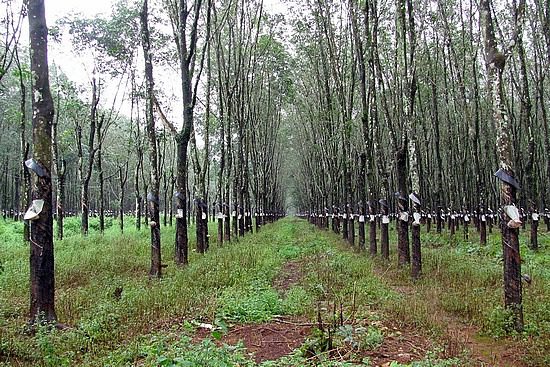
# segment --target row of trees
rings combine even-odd
[[[174,261],[181,266],[188,263],[188,220],[195,213],[197,252],[208,250],[208,218],[212,212],[218,220],[218,246],[253,230],[254,218],[256,229],[284,213],[286,197],[281,178],[285,137],[282,132],[283,108],[290,102],[291,80],[288,55],[279,38],[280,19],[266,13],[262,1],[224,0],[118,2],[110,16],[88,18],[78,15],[62,19],[49,29],[50,40],[71,43],[74,52],[93,60],[88,84],[83,86],[69,80],[58,67],[50,65],[51,92],[48,78],[47,41],[43,1],[35,0],[20,8],[16,1],[7,2],[7,6],[29,14],[31,41],[35,36],[40,42],[31,42],[29,53],[33,61],[39,47],[41,58],[29,67],[24,61],[27,51],[20,43],[4,44],[7,57],[13,54],[18,63],[8,66],[2,84],[2,103],[8,113],[0,117],[0,128],[7,139],[2,141],[6,165],[1,179],[4,214],[19,219],[30,206],[37,215],[29,216],[31,252],[31,321],[39,315],[55,321],[53,267],[53,211],[57,221],[57,238],[63,238],[63,217],[68,214],[79,214],[83,236],[89,232],[89,215],[98,215],[101,232],[105,227],[105,215],[118,214],[121,231],[124,227],[124,214],[132,209],[138,229],[145,220],[151,231],[151,277],[161,277],[162,265],[160,246],[160,209],[164,209],[164,225],[171,224],[174,215],[176,228]],[[26,148],[30,140],[27,119],[33,115],[33,148]],[[36,93],[37,87],[47,99],[43,118],[36,106],[44,100]],[[179,76],[179,88],[171,94],[175,74]],[[32,114],[27,103],[28,98],[33,99]],[[33,84],[33,93],[26,92],[29,84]],[[171,79],[162,78],[168,69]],[[17,193],[31,193],[28,198]],[[30,185],[25,177],[33,177]]]
[[[548,87],[546,72],[550,63],[550,5],[539,1],[382,1],[352,1],[308,0],[300,4],[294,22],[297,64],[296,99],[289,118],[299,127],[294,134],[296,156],[294,193],[300,211],[318,215],[335,214],[344,238],[354,242],[354,223],[351,214],[370,215],[398,213],[398,261],[400,265],[411,264],[412,278],[418,278],[421,273],[420,227],[416,218],[423,210],[440,214],[441,210],[477,212],[481,216],[500,207],[504,260],[505,303],[515,316],[515,329],[522,329],[520,262],[516,209],[521,206],[536,214],[550,202],[550,138],[545,91]],[[371,247],[376,235],[376,223],[371,221]]]
[[[107,210],[118,211],[122,230],[124,212],[133,206],[139,229],[145,204],[150,212],[143,216],[151,228],[152,250],[151,276],[161,276],[159,212],[164,207],[164,223],[176,215],[175,262],[188,263],[187,223],[195,212],[198,252],[208,250],[208,215],[212,209],[217,214],[219,245],[252,229],[252,214],[282,212],[290,205],[301,211],[342,214],[342,235],[353,242],[355,227],[350,215],[398,212],[398,263],[410,264],[414,279],[421,275],[420,226],[409,226],[409,212],[414,219],[422,210],[440,212],[439,207],[482,213],[501,206],[505,271],[506,304],[515,313],[517,330],[521,329],[521,303],[520,262],[514,205],[538,212],[550,201],[550,140],[545,93],[550,62],[550,6],[541,1],[409,1],[307,0],[288,5],[286,19],[266,13],[262,0],[167,0],[116,3],[110,18],[77,16],[60,20],[50,32],[57,39],[69,38],[75,50],[94,60],[87,87],[79,88],[57,71],[52,99],[58,111],[52,123],[54,179],[59,232],[67,201],[81,214],[83,235],[88,232],[88,214],[92,206],[101,218]],[[7,66],[2,82],[6,115],[0,117],[2,136],[10,136],[2,176],[2,206],[16,213],[27,207],[28,170],[19,163],[34,155],[26,147],[27,85],[30,75],[18,55],[25,54],[17,42],[5,43]],[[178,75],[176,88],[163,75]],[[376,225],[369,226],[370,239],[376,238]],[[18,34],[16,25],[5,34]],[[135,195],[124,194],[131,185]]]

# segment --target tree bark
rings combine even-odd
[[[399,213],[399,217],[397,221],[398,245],[398,265],[402,266],[410,263],[410,257],[409,238],[408,233],[409,229],[408,212],[408,200],[405,195],[406,191],[406,162],[407,160],[405,148],[400,148],[396,154],[396,165],[398,181],[399,195],[397,199],[397,204]]]
[[[497,139],[496,144],[500,169],[510,177],[514,177],[514,172],[512,160],[512,145],[510,133],[510,125],[504,101],[503,80],[503,73],[506,61],[506,56],[498,51],[495,35],[491,9],[491,0],[481,0],[480,11],[480,19],[484,42],[488,84],[492,105],[492,115],[497,131]],[[516,188],[511,183],[503,180],[500,186],[500,203],[502,207],[501,222],[501,228],[504,262],[504,293],[505,307],[512,313],[514,329],[520,333],[523,329],[522,287],[521,280],[521,263],[518,236],[520,231],[509,224],[512,218],[508,217],[505,209],[516,204]]]
[[[179,53],[179,62],[181,78],[183,117],[183,127],[176,137],[177,151],[176,207],[178,211],[178,216],[176,220],[175,260],[178,265],[186,265],[188,262],[188,253],[187,214],[190,214],[187,207],[188,201],[187,175],[188,161],[187,149],[190,139],[193,126],[193,113],[196,95],[192,88],[192,84],[193,74],[195,70],[195,61],[197,42],[199,32],[198,25],[203,2],[202,0],[197,0],[193,2],[193,6],[194,16],[192,20],[189,39],[186,38],[189,31],[188,20],[191,11],[188,7],[187,0],[179,0],[178,27],[176,40]]]
[[[381,212],[382,216],[381,221],[381,254],[383,259],[389,260],[389,219],[388,215],[389,213],[389,209],[386,204],[385,200],[380,203]]]
[[[98,177],[99,189],[99,194],[98,198],[99,204],[99,225],[100,233],[103,234],[105,229],[105,209],[104,186],[104,177],[102,157],[102,130],[104,122],[104,116],[101,116],[97,123],[97,127],[96,131],[97,135],[97,152],[95,158]]]
[[[128,177],[129,162],[127,160],[124,165],[119,165],[118,169],[119,171],[119,185],[120,183],[119,192],[119,227],[122,234],[124,231],[124,210],[125,190],[126,184]]]
[[[42,175],[36,173],[32,174],[32,200],[43,200],[43,207],[37,218],[31,222],[30,239],[30,319],[31,323],[44,319],[48,321],[56,321],[56,315],[54,306],[55,290],[52,203],[52,189],[51,174],[52,170],[51,131],[54,114],[54,106],[49,83],[47,49],[47,29],[45,17],[44,0],[28,0],[28,9],[29,29],[30,41],[32,82],[33,136],[34,158],[44,171]]]
[[[161,246],[159,200],[159,189],[160,183],[159,178],[158,167],[157,144],[153,111],[154,85],[153,75],[152,52],[150,45],[150,36],[148,22],[148,0],[144,0],[140,14],[142,43],[144,56],[146,87],[146,113],[147,131],[149,143],[149,155],[151,175],[151,191],[147,195],[147,201],[150,215],[151,245],[151,265],[149,275],[160,279],[162,270],[161,261]]]
[[[65,160],[59,157],[58,142],[58,127],[60,99],[58,96],[58,106],[57,104],[58,115],[53,119],[52,128],[52,158],[54,163],[55,171],[57,177],[56,194],[56,213],[57,235],[57,239],[62,241],[63,237],[64,202],[65,200],[65,184],[66,164]]]

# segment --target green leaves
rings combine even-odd
[[[283,309],[281,301],[277,292],[265,283],[256,281],[247,288],[243,289],[230,288],[223,292],[219,300],[222,305],[220,312],[220,317],[229,320],[241,322],[262,322],[269,321],[274,315],[282,313]]]
[[[206,339],[198,344],[191,344],[191,340],[187,337],[182,337],[177,343],[165,349],[162,340],[160,345],[154,345],[148,348],[155,353],[148,358],[154,357],[155,365],[170,367],[232,367],[236,366],[247,367],[255,366],[254,362],[249,359],[242,343],[235,346],[224,345],[219,348],[211,339]]]
[[[114,7],[112,16],[108,18],[99,17],[87,18],[81,14],[77,14],[61,19],[56,25],[56,34],[58,38],[61,34],[61,30],[66,30],[72,39],[74,50],[80,52],[91,51],[95,60],[99,72],[108,72],[113,75],[117,75],[124,70],[123,66],[133,58],[140,41],[137,8],[128,6],[126,2],[118,2]]]

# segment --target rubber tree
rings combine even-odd
[[[150,182],[150,191],[147,195],[147,203],[150,219],[149,224],[151,232],[151,261],[150,276],[160,278],[161,276],[161,244],[160,223],[159,200],[160,182],[158,168],[157,143],[153,111],[154,103],[154,90],[153,69],[152,54],[148,21],[148,0],[144,0],[142,6],[140,14],[142,42],[144,57],[146,92],[146,114],[147,132],[149,144]]]
[[[43,0],[28,0],[29,33],[31,60],[32,86],[32,103],[33,115],[32,119],[33,133],[33,160],[30,165],[32,171],[32,193],[33,205],[38,205],[34,212],[39,215],[33,217],[30,226],[30,319],[31,323],[42,320],[55,321],[56,317],[54,304],[55,292],[54,259],[52,201],[52,152],[51,148],[52,134],[52,123],[54,116],[54,104],[50,89],[48,66],[47,46],[48,32],[45,17],[45,8]],[[42,202],[41,210],[37,210]]]
[[[90,204],[90,184],[93,178],[94,168],[98,176],[99,191],[97,197],[100,220],[100,231],[104,231],[105,192],[104,188],[105,180],[103,168],[103,144],[106,140],[110,129],[118,117],[117,102],[120,97],[122,82],[126,77],[134,62],[139,36],[136,10],[128,6],[125,2],[121,1],[114,4],[111,18],[105,18],[98,16],[87,18],[80,14],[58,20],[59,29],[67,29],[70,35],[73,49],[75,53],[86,54],[93,60],[93,72],[90,79],[91,97],[89,104],[89,122],[80,117],[74,119],[75,129],[75,135],[79,162],[78,166],[81,189],[81,212],[82,220],[81,231],[84,236],[88,233]],[[118,79],[118,83],[108,108],[103,108],[102,94],[110,82]],[[85,148],[83,139],[87,133],[87,143]]]
[[[502,208],[501,219],[501,232],[503,253],[504,275],[504,301],[506,309],[510,311],[513,318],[514,329],[520,333],[523,329],[522,285],[521,280],[521,263],[519,243],[519,236],[517,208],[514,210],[516,203],[516,192],[519,186],[515,177],[512,152],[511,127],[504,98],[503,77],[507,56],[498,50],[495,33],[491,0],[480,0],[480,25],[483,35],[487,80],[492,107],[492,118],[497,130],[496,146],[498,155],[499,166],[501,174],[500,195],[500,204]]]
[[[22,25],[24,20],[25,10],[25,5],[24,3],[18,11],[14,11],[13,4],[17,2],[11,0],[3,1],[3,8],[5,8],[5,12],[0,16],[0,34],[2,34],[2,46],[0,49],[0,83],[8,71],[15,60],[18,64],[18,48]]]
[[[206,57],[206,67],[207,71],[206,82],[206,103],[204,117],[204,149],[202,163],[199,154],[199,149],[197,146],[197,131],[195,128],[191,137],[192,155],[195,183],[195,195],[196,233],[196,247],[198,252],[202,253],[206,252],[209,246],[208,239],[208,184],[207,180],[209,171],[210,155],[210,141],[211,97],[212,90],[211,55],[211,44],[209,41],[206,46],[206,51],[202,57]],[[206,38],[210,39],[210,28],[211,12],[208,12],[206,23]],[[209,10],[211,7],[211,1],[207,0]]]
[[[26,128],[27,124],[27,94],[26,79],[28,79],[30,74],[23,66],[20,61],[17,49],[15,53],[15,58],[17,69],[17,75],[19,80],[20,100],[19,113],[20,117],[19,122],[20,155],[19,157],[21,161],[20,169],[21,181],[21,196],[18,202],[18,213],[30,205],[30,200],[31,196],[30,192],[31,186],[31,178],[29,170],[27,170],[24,164],[28,157],[30,148],[27,138]],[[30,238],[30,231],[28,222],[25,221],[23,231],[23,239],[28,242]]]
[[[194,111],[197,100],[197,90],[204,64],[204,51],[197,64],[199,34],[200,36],[199,22],[205,6],[203,0],[195,0],[190,2],[186,0],[168,0],[169,13],[178,57],[180,73],[180,81],[182,92],[183,125],[179,130],[161,114],[161,118],[175,137],[176,145],[176,160],[177,164],[176,175],[176,190],[175,197],[177,214],[176,219],[175,254],[175,262],[179,265],[186,265],[188,261],[187,213],[188,209],[188,147],[193,129]],[[210,15],[211,7],[211,2],[207,0],[206,13]],[[161,111],[160,107],[157,102],[157,109]],[[205,46],[209,40],[204,41]]]
[[[408,54],[404,54],[404,68],[406,80],[406,106],[405,110],[406,128],[408,147],[409,173],[412,190],[410,197],[414,198],[413,203],[412,241],[411,252],[411,275],[413,279],[418,279],[421,274],[421,253],[420,230],[420,207],[421,203],[418,197],[421,191],[420,184],[420,166],[418,154],[417,139],[417,131],[415,109],[415,104],[417,88],[417,72],[416,55],[417,39],[415,27],[413,4],[412,0],[407,0],[400,3],[403,13],[406,6],[406,24],[408,45],[403,48],[408,49]],[[404,17],[401,22],[405,22]]]

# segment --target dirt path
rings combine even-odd
[[[304,277],[305,273],[304,269],[307,259],[298,259],[289,261],[283,265],[282,269],[272,282],[273,287],[278,291],[280,295],[284,295],[291,287],[300,283]]]
[[[250,324],[242,324],[232,327],[218,342],[218,344],[225,343],[225,344],[234,345],[242,341],[248,352],[254,355],[253,359],[258,363],[269,360],[275,360],[291,353],[302,345],[310,334],[314,325],[304,318],[288,317],[279,317],[269,322]],[[283,297],[289,289],[301,282],[304,276],[304,266],[307,259],[298,259],[286,262],[272,283],[273,288]],[[196,334],[194,340],[197,341],[210,336],[210,330],[203,329],[199,329]]]
[[[242,341],[248,352],[254,355],[254,360],[258,363],[269,360],[275,360],[291,353],[296,349],[304,345],[306,340],[311,334],[317,323],[302,317],[277,317],[273,320],[265,323],[247,324],[239,324],[231,327],[228,331],[217,343],[233,345]],[[388,367],[393,360],[403,364],[424,359],[428,350],[433,346],[425,336],[421,335],[415,330],[379,317],[373,317],[380,321],[356,320],[352,323],[354,327],[368,327],[373,326],[382,331],[384,335],[381,345],[371,350],[358,350],[348,345],[344,345],[328,352],[332,360],[351,361],[360,363],[367,357],[371,366]],[[274,278],[272,285],[279,293],[283,297],[289,289],[302,283],[306,273],[305,269],[313,258],[304,258],[289,261],[283,265],[278,275]],[[210,336],[210,329],[198,329],[194,339],[194,343]]]
[[[474,362],[476,366],[499,367],[523,367],[527,365],[521,361],[522,353],[518,346],[512,341],[504,339],[498,340],[488,337],[481,337],[479,328],[473,325],[467,324],[463,322],[457,317],[442,309],[438,301],[427,302],[433,314],[438,316],[433,318],[441,327],[446,332],[442,341],[445,347],[445,354],[449,357],[459,356],[466,349],[469,353],[470,359]],[[392,286],[393,289],[407,298],[411,298],[417,296],[414,286]]]
[[[296,318],[279,318],[279,319],[264,323],[252,324],[243,324],[232,327],[217,343],[222,344],[234,345],[242,341],[248,352],[254,354],[253,359],[258,363],[269,360],[275,360],[289,354],[294,350],[302,345],[311,332],[312,325],[306,321]],[[199,329],[194,337],[194,341],[196,342],[210,336],[210,330],[203,329]]]

